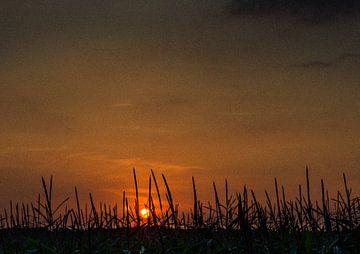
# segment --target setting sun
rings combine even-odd
[[[145,219],[149,217],[150,213],[149,209],[145,208],[143,208],[140,212],[140,213],[143,219],[144,217]]]

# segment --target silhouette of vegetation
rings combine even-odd
[[[193,207],[187,212],[180,213],[178,207],[174,202],[169,183],[163,174],[162,179],[166,189],[166,203],[162,200],[156,175],[152,170],[149,179],[148,200],[144,205],[149,211],[150,216],[141,217],[137,179],[135,169],[133,171],[136,195],[134,205],[130,206],[127,194],[123,192],[121,210],[117,204],[111,206],[101,202],[97,205],[89,192],[89,203],[81,204],[76,186],[75,189],[75,208],[68,208],[67,203],[69,196],[56,206],[52,201],[53,181],[51,176],[48,185],[43,177],[42,182],[43,193],[38,195],[37,202],[28,204],[10,203],[10,207],[0,215],[0,253],[7,253],[356,253],[360,246],[360,197],[352,197],[352,191],[348,185],[346,177],[343,173],[344,191],[338,191],[335,198],[330,198],[323,179],[321,183],[321,201],[314,201],[311,195],[309,171],[306,167],[306,188],[303,194],[303,186],[299,185],[297,199],[287,201],[283,185],[279,187],[276,178],[274,182],[275,196],[273,201],[265,190],[266,201],[262,205],[253,191],[244,186],[242,190],[231,195],[226,180],[224,202],[221,201],[215,182],[213,182],[214,202],[203,203],[197,196],[196,180],[192,177],[193,197]],[[153,185],[155,186],[156,195],[151,194]]]

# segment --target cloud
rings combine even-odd
[[[123,166],[127,168],[137,168],[146,169],[151,170],[149,169],[171,170],[180,172],[185,170],[194,169],[201,169],[197,166],[185,165],[174,164],[161,161],[142,159],[144,158],[129,158],[119,159],[110,157],[104,154],[98,153],[90,152],[88,153],[79,153],[73,154],[68,156],[68,158],[79,158],[85,160],[95,161],[99,161],[109,163],[116,165]]]
[[[233,0],[231,6],[232,13],[241,14],[273,14],[279,12],[293,16],[301,17],[303,20],[313,22],[320,22],[339,15],[353,15],[359,13],[360,9],[360,5],[359,1],[347,0],[312,0],[308,1],[304,0]]]
[[[327,61],[317,60],[310,61],[298,64],[295,64],[294,67],[305,68],[319,68],[321,69],[332,68],[347,62],[351,62],[355,61],[360,60],[360,54],[345,53],[340,55],[336,57]]]
[[[125,159],[111,160],[115,163],[129,167],[133,167],[150,168],[162,169],[171,170],[181,171],[189,169],[199,169],[199,167],[195,166],[190,166],[180,165],[162,162],[160,161],[155,161],[138,158],[128,158],[130,159]]]
[[[133,106],[133,104],[129,103],[115,103],[110,106],[112,108],[125,108]]]
[[[69,147],[64,145],[62,146],[53,147],[51,146],[30,146],[22,145],[20,146],[12,146],[5,149],[1,149],[0,152],[0,156],[8,154],[27,153],[33,153],[52,152],[59,152],[66,151],[68,148]]]

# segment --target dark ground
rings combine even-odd
[[[186,230],[174,229],[153,229],[143,228],[139,229],[107,229],[84,231],[69,230],[49,231],[45,229],[13,229],[1,230],[1,242],[0,253],[360,253],[360,230],[347,233],[316,233],[306,232],[300,233],[278,232],[267,232],[253,231],[249,236],[237,230],[190,229]]]

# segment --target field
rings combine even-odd
[[[215,183],[213,183],[214,201],[205,203],[197,199],[196,184],[193,177],[193,207],[187,212],[180,212],[172,197],[171,189],[163,174],[161,183],[167,188],[164,196],[159,190],[159,182],[152,170],[149,180],[149,188],[146,209],[140,209],[138,189],[135,169],[134,178],[136,194],[135,202],[131,206],[125,191],[123,195],[123,201],[121,205],[110,206],[104,203],[96,204],[89,193],[89,204],[80,204],[76,187],[75,194],[76,206],[72,208],[67,207],[68,198],[59,204],[53,204],[52,199],[53,181],[51,177],[48,183],[42,178],[43,192],[35,203],[25,204],[14,204],[10,201],[10,207],[0,215],[0,253],[7,253],[357,253],[360,248],[360,197],[352,197],[345,174],[343,175],[344,191],[338,191],[336,197],[330,198],[323,181],[321,181],[321,201],[312,200],[309,173],[306,168],[306,187],[299,185],[298,198],[287,201],[284,189],[275,178],[275,199],[271,199],[265,190],[266,202],[259,202],[254,192],[245,187],[233,195],[229,193],[227,181],[225,185],[225,197],[219,197]]]

